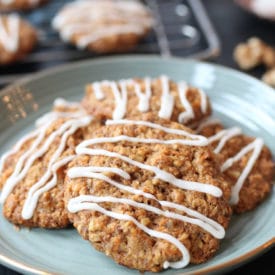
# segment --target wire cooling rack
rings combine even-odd
[[[143,0],[149,6],[153,13],[156,20],[156,25],[154,29],[138,46],[131,54],[159,54],[163,56],[174,56],[191,57],[203,59],[219,54],[220,43],[203,6],[200,0]],[[0,86],[3,86],[21,77],[29,75],[42,69],[77,60],[81,60],[101,56],[87,51],[79,51],[73,46],[65,44],[59,37],[58,33],[53,30],[51,26],[51,21],[54,16],[62,6],[71,1],[65,0],[51,0],[47,5],[28,13],[21,13],[22,17],[30,21],[39,31],[39,44],[34,52],[21,62],[10,66],[0,67]]]

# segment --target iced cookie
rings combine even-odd
[[[4,65],[13,63],[24,58],[27,54],[31,52],[37,43],[37,34],[35,29],[28,23],[24,20],[20,19],[19,15],[13,14],[11,15],[0,15],[0,65]]]
[[[53,21],[53,27],[60,32],[61,37],[64,41],[68,41],[75,45],[81,49],[88,49],[99,53],[118,52],[128,51],[134,47],[142,38],[146,36],[153,26],[153,20],[151,14],[145,6],[138,1],[118,0],[119,1],[106,0],[82,1],[75,1],[64,6],[60,12],[56,16]]]
[[[234,212],[240,213],[252,210],[264,200],[269,195],[272,190],[272,182],[274,174],[274,164],[272,160],[272,156],[270,151],[264,144],[262,139],[249,137],[243,134],[240,128],[236,127],[226,129],[216,120],[211,119],[202,123],[197,132],[209,138],[209,141],[216,154],[220,157],[221,164],[221,170],[232,185],[232,193],[230,202],[231,202]]]
[[[230,195],[230,187],[221,174],[215,156],[207,145],[207,139],[201,136],[194,135],[186,128],[180,124],[159,119],[150,121],[147,116],[146,120],[127,120],[107,121],[105,126],[94,132],[90,139],[84,141],[76,148],[77,156],[69,165],[66,181],[66,201],[68,205],[69,216],[75,227],[84,239],[88,239],[96,249],[111,257],[119,264],[142,271],[151,271],[156,272],[169,267],[174,268],[182,268],[189,263],[201,263],[206,261],[214,255],[219,246],[219,240],[224,237],[224,230],[227,226],[231,215],[231,209],[227,201]]]
[[[108,118],[117,119],[128,118],[150,112],[161,118],[178,122],[185,125],[197,124],[202,120],[208,117],[211,113],[211,108],[209,100],[207,96],[202,90],[188,86],[185,82],[176,83],[172,81],[166,76],[161,76],[160,78],[154,79],[147,78],[141,79],[133,79],[121,80],[116,82],[110,81],[94,82],[86,86],[86,94],[82,102],[85,109],[91,114]]]
[[[67,212],[64,203],[64,181],[66,169],[66,165],[75,157],[75,147],[83,140],[84,130],[89,124],[95,125],[96,121],[85,113],[79,104],[75,103],[70,103],[60,100],[55,108],[64,108],[63,112],[56,110],[45,115],[36,122],[37,126],[35,130],[25,136],[14,146],[12,150],[2,156],[0,168],[0,186],[2,190],[0,199],[3,206],[3,214],[8,220],[17,225],[21,225],[31,227],[58,228],[66,227],[69,223]]]

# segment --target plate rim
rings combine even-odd
[[[69,71],[73,69],[91,64],[95,64],[99,63],[101,64],[113,62],[121,62],[129,60],[147,61],[149,59],[156,61],[173,61],[181,63],[187,62],[195,64],[202,64],[209,65],[229,73],[234,76],[243,78],[248,81],[251,81],[265,88],[265,90],[275,94],[275,90],[256,78],[249,75],[243,72],[221,65],[189,58],[173,57],[162,57],[158,55],[138,54],[133,55],[120,55],[108,57],[102,57],[92,58],[85,60],[62,64],[52,68],[45,69],[30,76],[24,77],[19,79],[0,90],[0,96],[2,96],[19,86],[28,84],[29,83],[54,74]],[[217,272],[222,270],[231,266],[236,266],[242,263],[247,262],[274,247],[275,247],[275,236],[253,249],[241,255],[223,263],[217,264],[210,267],[205,267],[197,271],[186,272],[180,273],[186,275],[197,274],[201,275],[211,272]],[[32,266],[23,262],[15,260],[11,257],[6,256],[0,253],[0,263],[16,271],[27,272],[30,274],[35,274],[48,275],[53,274],[41,269],[32,267]],[[53,273],[56,274],[60,273]]]

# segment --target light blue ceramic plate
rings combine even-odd
[[[176,80],[185,80],[196,86],[203,88],[211,98],[215,114],[227,125],[240,125],[247,134],[263,137],[267,145],[275,152],[275,91],[258,81],[239,72],[213,65],[188,60],[174,59],[162,59],[152,56],[141,56],[137,57],[129,57],[101,59],[75,64],[45,72],[23,81],[7,89],[0,94],[0,113],[1,117],[0,134],[1,153],[8,149],[22,134],[31,128],[35,119],[44,112],[49,110],[53,101],[56,97],[63,97],[67,99],[81,99],[84,86],[87,82],[98,80],[127,78],[135,76],[142,77],[148,75],[152,77],[165,74]],[[120,266],[104,255],[96,251],[72,229],[62,230],[22,229],[18,231],[0,215],[0,261],[7,266],[25,273],[46,274],[52,273],[57,274],[139,274],[138,272]],[[247,260],[275,244],[275,198],[274,193],[258,208],[254,211],[234,218],[217,254],[213,259],[204,264],[188,267],[182,270],[167,270],[162,274],[189,274],[225,271]]]

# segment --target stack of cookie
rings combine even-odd
[[[197,264],[207,261],[215,254],[229,224],[232,212],[241,213],[253,209],[265,199],[271,191],[274,165],[270,151],[264,144],[262,139],[245,136],[239,128],[224,129],[220,122],[210,117],[211,113],[210,100],[202,90],[188,86],[185,82],[174,83],[166,75],[155,79],[127,79],[116,81],[104,81],[87,84],[85,96],[81,102],[67,102],[61,99],[55,101],[53,110],[37,121],[35,130],[20,140],[11,151],[2,156],[0,168],[1,173],[0,184],[2,189],[1,198],[4,216],[13,223],[20,226],[54,228],[63,228],[72,223],[83,238],[91,242],[93,247],[111,257],[119,264],[142,271],[151,271],[155,272],[168,268],[182,268],[191,263]]]

